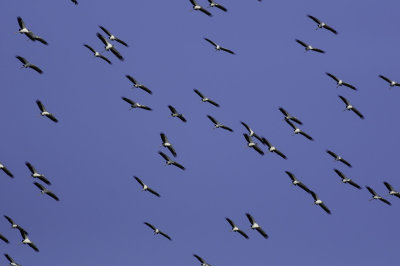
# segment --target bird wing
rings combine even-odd
[[[219,4],[216,4],[215,7],[218,8],[223,11],[226,12],[228,11],[227,8],[226,8],[223,6]]]
[[[51,197],[57,201],[59,201],[59,198],[51,191],[47,191],[46,194]]]
[[[304,136],[308,139],[312,141],[313,141],[313,138],[309,135],[306,133],[302,131],[299,132],[299,133]]]
[[[209,16],[212,17],[212,15],[209,11],[202,7],[199,9],[199,10]]]
[[[320,204],[319,204],[321,208],[327,212],[329,214],[331,214],[331,212],[328,208],[324,203]]]
[[[337,169],[334,169],[334,170],[338,176],[339,175],[341,178],[342,179],[346,179],[346,177],[342,172]]]
[[[340,95],[338,97],[347,105],[345,106],[350,105],[348,100],[344,97]]]
[[[216,47],[218,45],[216,43],[209,39],[204,37],[204,41],[205,40],[211,44]]]
[[[230,127],[223,125],[221,126],[220,127],[231,132],[233,132],[233,128],[232,130]]]
[[[157,196],[158,197],[160,197],[160,194],[153,190],[154,189],[149,188],[146,190],[153,194]]]
[[[380,78],[388,82],[389,83],[393,82],[388,78],[382,75],[379,75]]]
[[[156,229],[153,225],[147,222],[144,222],[145,226],[146,225],[155,231]]]
[[[266,240],[268,237],[268,236],[265,232],[261,227],[256,228],[256,229]]]
[[[11,225],[15,224],[15,223],[11,218],[6,215],[4,215],[4,216]]]
[[[313,191],[310,191],[310,193],[315,201],[319,199],[317,194]]]
[[[43,44],[48,45],[47,41],[46,41],[42,38],[38,36],[34,36],[34,40],[36,40],[42,43]]]
[[[181,121],[186,122],[187,122],[186,118],[182,115],[179,115],[178,117]]]
[[[235,54],[233,51],[223,47],[220,48],[220,49],[231,54]]]
[[[135,103],[134,101],[130,99],[125,97],[121,97],[123,100],[132,105],[136,104]]]
[[[45,112],[46,110],[44,106],[40,100],[36,100],[36,104],[37,104],[41,112]]]
[[[249,143],[253,142],[251,138],[248,134],[244,133],[243,134],[243,135],[247,142]]]
[[[119,53],[115,47],[110,48],[111,51],[116,57],[122,61],[124,61],[124,59],[120,53]]]
[[[194,0],[189,0],[193,6],[197,6],[197,2]]]
[[[359,110],[354,107],[350,109],[362,119],[364,119],[364,117],[360,112]]]
[[[71,2],[72,2],[76,5],[78,5],[78,1],[76,0],[71,0]]]
[[[249,126],[245,123],[241,121],[240,123],[250,132],[251,132],[251,130]]]
[[[271,143],[264,137],[262,137],[262,143],[266,145],[270,148],[272,147]]]
[[[84,46],[94,53],[96,53],[96,51],[90,46],[86,44],[84,44]]]
[[[394,191],[393,187],[387,182],[385,182],[387,181],[383,182],[386,187],[389,191],[390,193],[390,191]]]
[[[98,56],[109,64],[112,64],[112,62],[106,57],[102,55]]]
[[[16,57],[20,62],[24,64],[28,64],[29,62],[24,58],[20,56],[16,56]]]
[[[289,176],[292,181],[296,181],[297,180],[294,174],[288,171],[285,171],[285,173]]]
[[[107,30],[107,29],[102,26],[99,26],[103,31],[104,32],[109,36],[113,35]]]
[[[357,188],[357,189],[361,189],[361,187],[356,183],[352,180],[351,180],[347,182],[349,183],[349,184]]]
[[[143,188],[145,184],[143,183],[141,179],[136,176],[134,176],[134,177],[139,184],[140,184]]]
[[[336,30],[329,26],[325,24],[323,27],[328,30],[335,34],[339,34],[338,33]]]
[[[160,137],[161,137],[163,143],[167,143],[168,141],[168,140],[165,134],[164,133],[160,133]]]
[[[206,97],[199,91],[200,90],[195,89],[194,88],[194,92],[198,95],[203,99]]]
[[[133,76],[127,75],[126,74],[126,78],[128,78],[132,83],[136,85],[137,84],[137,80],[132,77]]]
[[[28,243],[29,246],[37,252],[39,252],[39,250],[35,245],[35,244],[31,242],[32,243]]]
[[[197,258],[200,262],[204,264],[205,263],[206,263],[203,258],[202,258],[199,256],[195,254],[192,255]]]
[[[380,198],[378,199],[390,206],[391,204],[389,201],[383,198]]]
[[[96,35],[103,43],[103,44],[107,46],[108,42],[107,41],[100,33],[96,33]]]
[[[226,217],[225,220],[226,218],[226,220],[231,226],[233,228],[236,226],[232,220]]]
[[[254,150],[256,150],[259,154],[264,155],[264,153],[258,145],[253,145],[255,146],[252,146]]]
[[[10,263],[15,263],[15,262],[12,257],[11,257],[7,254],[5,253],[4,255]]]
[[[38,177],[37,178],[43,182],[48,185],[51,185],[51,182],[42,175]]]
[[[301,182],[300,182],[296,184],[298,185],[296,186],[298,186],[308,193],[309,193],[313,192],[305,185]]]
[[[262,137],[258,136],[257,134],[253,133],[253,136],[262,143],[263,143]]]
[[[371,187],[367,186],[366,185],[367,190],[374,196],[378,196],[378,195]]]
[[[253,225],[255,222],[254,218],[248,213],[246,213],[246,216],[251,224]]]
[[[58,122],[57,118],[52,114],[50,114],[46,116],[51,120],[56,123]]]
[[[141,85],[138,87],[150,94],[152,94],[152,91],[145,86],[143,85]]]
[[[5,174],[6,174],[10,177],[13,178],[14,177],[12,173],[11,172],[7,167],[3,166],[2,170],[3,170]]]
[[[178,114],[176,110],[173,106],[169,105],[168,106],[168,107],[170,110],[172,114]]]
[[[9,240],[1,234],[0,235],[0,239],[4,241],[5,243],[9,243]]]
[[[342,158],[340,160],[341,162],[349,167],[352,167],[351,164]]]
[[[342,85],[350,88],[354,90],[357,90],[357,88],[352,85],[348,83],[343,82],[342,84],[344,84]]]
[[[326,72],[326,76],[327,75],[333,79],[337,82],[339,82],[339,79],[335,76],[332,74],[328,72]]]
[[[138,106],[139,108],[147,110],[152,111],[152,108],[149,107],[145,105],[142,105]]]
[[[215,118],[209,115],[206,116],[210,119],[208,120],[210,120],[216,125],[219,123]]]
[[[282,152],[277,149],[275,149],[274,152],[284,159],[288,159],[287,158]]]
[[[310,50],[312,50],[316,52],[323,53],[327,53],[323,50],[318,48],[313,48]]]
[[[290,121],[291,120],[301,125],[303,124],[300,120],[295,117],[290,117]]]
[[[129,47],[129,45],[125,42],[122,40],[118,38],[116,38],[115,41],[116,41],[125,46],[125,47]]]
[[[158,153],[165,159],[163,160],[170,161],[170,158],[164,153],[160,151]]]
[[[45,187],[39,183],[38,182],[34,182],[34,185],[40,189],[42,191],[46,190],[45,189]]]
[[[321,21],[316,18],[316,17],[309,15],[306,16],[308,17],[318,24],[322,23],[321,22]]]
[[[248,235],[241,230],[240,229],[236,231],[241,234],[241,235],[247,239],[249,238]]]
[[[284,108],[280,107],[279,108],[279,109],[281,112],[285,117],[290,116],[289,114]]]
[[[173,161],[172,164],[179,168],[183,170],[185,170],[185,167],[178,163],[179,162]]]
[[[295,131],[297,128],[293,123],[288,120],[285,119],[285,120]]]
[[[297,39],[296,38],[296,42],[300,44],[305,47],[309,47],[307,46],[309,45],[304,42]]]
[[[175,150],[172,145],[166,147],[168,148],[168,149],[175,158],[177,155],[176,151]]]
[[[21,17],[17,17],[18,23],[21,29],[24,28],[26,28],[25,24],[22,18]]]
[[[165,233],[161,231],[160,230],[160,234],[165,237],[171,241],[172,241],[171,237]]]
[[[43,72],[40,68],[35,65],[31,64],[27,67],[31,68],[40,74],[44,73]]]
[[[217,103],[210,99],[207,100],[209,101],[206,101],[213,105],[217,107],[221,106]]]
[[[337,154],[329,150],[326,150],[327,153],[333,157],[336,158],[338,157]]]

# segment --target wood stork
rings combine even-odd
[[[229,11],[226,9],[228,8],[226,8],[223,6],[217,3],[213,0],[208,0],[210,8],[211,7],[215,7],[225,12]]]
[[[292,181],[292,184],[299,187],[308,193],[311,193],[311,190],[300,181],[296,178],[294,174],[288,171],[285,171],[285,173],[289,176]]]
[[[248,219],[251,224],[251,229],[256,230],[266,239],[269,237],[261,227],[260,225],[256,223],[255,219],[248,213],[246,213],[246,215]]]
[[[162,146],[166,147],[171,153],[175,158],[177,155],[175,150],[172,145],[168,140],[168,139],[164,133],[160,133],[160,135],[162,142]]]
[[[194,90],[194,91],[197,95],[201,97],[201,101],[203,102],[207,102],[217,107],[220,107],[220,105],[212,100],[204,96],[199,90],[195,89]]]
[[[108,35],[109,39],[109,40],[118,42],[123,45],[127,47],[128,47],[128,44],[123,41],[115,36],[116,35],[111,34],[105,27],[101,26],[99,26],[103,31],[104,32]]]
[[[133,83],[133,87],[135,88],[139,88],[150,94],[152,94],[152,91],[145,86],[146,85],[141,84],[135,79],[131,76],[130,75],[126,75],[126,78],[132,82]]]
[[[17,229],[21,232],[26,233],[24,234],[28,235],[27,231],[13,221],[14,220],[9,217],[10,216],[5,215],[4,216],[9,223],[11,224],[11,228],[16,229]]]
[[[212,14],[204,8],[202,6],[198,5],[196,1],[194,0],[189,0],[193,7],[193,10],[201,11],[202,12],[210,17],[212,17]]]
[[[396,86],[400,86],[400,83],[399,83],[388,78],[382,75],[379,75],[379,77],[387,82],[388,82],[390,87]]]
[[[51,182],[47,179],[46,178],[43,174],[38,173],[34,166],[30,163],[27,160],[25,163],[26,167],[27,166],[31,173],[31,175],[33,178],[37,178],[43,182],[48,185],[51,185]]]
[[[400,192],[394,190],[392,186],[387,182],[385,180],[384,184],[389,191],[389,194],[397,197],[400,198]]]
[[[249,238],[247,234],[246,234],[236,226],[236,224],[230,219],[226,217],[227,218],[225,218],[227,222],[231,225],[232,229],[233,232],[237,232],[243,236],[243,237],[247,239]]]
[[[291,120],[284,120],[294,129],[294,133],[292,134],[300,134],[307,138],[308,139],[312,141],[313,141],[313,138],[309,135],[303,131],[291,122],[289,121]]]
[[[45,116],[51,120],[52,121],[56,123],[58,122],[58,121],[55,116],[51,113],[48,112],[45,107],[40,100],[36,100],[36,104],[37,104],[41,112],[41,116]]]
[[[138,183],[142,186],[142,191],[147,191],[158,197],[160,197],[160,194],[158,193],[154,190],[149,187],[144,183],[143,182],[141,179],[136,176],[134,176],[134,177]]]
[[[357,189],[361,189],[361,187],[359,185],[349,178],[346,177],[342,172],[337,169],[334,169],[334,170],[339,177],[341,177],[343,183],[347,183],[357,188]]]
[[[46,188],[42,185],[37,182],[34,182],[34,185],[39,188],[42,194],[46,194],[57,201],[59,201],[59,199],[53,192]]]
[[[262,142],[262,138],[255,133],[247,124],[241,121],[240,123],[248,130],[248,134],[250,137],[254,137],[260,141],[261,142]]]
[[[204,40],[205,40],[214,46],[216,51],[224,51],[231,54],[235,54],[234,52],[230,50],[219,45],[207,38],[204,38]]]
[[[261,148],[257,145],[258,144],[254,142],[250,136],[245,133],[243,135],[247,142],[248,143],[247,146],[254,149],[256,151],[261,155],[264,155],[264,153]]]
[[[78,1],[76,0],[72,0],[70,1],[76,5],[78,5]]]
[[[7,175],[12,178],[15,176],[11,173],[11,172],[5,165],[0,162],[0,170],[1,170]]]
[[[34,70],[40,74],[44,73],[43,72],[40,68],[35,65],[30,63],[28,60],[23,57],[19,56],[16,56],[16,57],[23,65],[22,64],[21,68],[30,68]]]
[[[112,64],[112,62],[107,58],[94,49],[90,46],[86,44],[84,44],[85,47],[89,49],[89,50],[93,52],[94,56],[102,59],[108,63],[108,64]]]
[[[390,202],[376,193],[371,187],[367,186],[366,185],[367,190],[372,194],[372,199],[371,197],[370,201],[373,200],[379,200],[385,203],[390,206],[391,204]]]
[[[304,42],[297,39],[296,40],[297,44],[298,43],[304,47],[305,47],[305,50],[306,52],[310,50],[313,51],[320,53],[324,53],[326,52],[320,49],[316,48],[315,48],[308,44]]]
[[[269,151],[272,152],[276,153],[278,155],[284,159],[287,159],[287,157],[280,151],[274,146],[264,137],[262,139],[262,143],[268,146]]]
[[[124,101],[130,104],[131,106],[130,110],[136,108],[140,108],[146,110],[151,111],[153,110],[149,107],[145,105],[140,104],[130,99],[125,97],[121,97]]]
[[[9,265],[12,266],[22,266],[16,262],[11,256],[5,253],[4,255],[7,259],[9,261]]]
[[[327,153],[333,157],[335,161],[339,161],[348,166],[348,167],[352,167],[352,165],[340,156],[330,150],[326,150]]]
[[[0,239],[6,243],[9,243],[9,240],[4,236],[0,233]]]
[[[310,193],[312,196],[314,200],[314,204],[319,205],[323,210],[329,214],[331,214],[331,212],[328,208],[324,203],[323,201],[319,199],[318,195],[313,191],[310,192]]]
[[[39,250],[33,242],[28,238],[28,234],[26,234],[26,232],[20,230],[20,233],[22,237],[23,238],[22,243],[25,244],[29,245],[31,248],[37,252],[39,252]]]
[[[18,32],[22,34],[25,34],[30,40],[34,41],[38,41],[46,45],[48,45],[48,43],[42,38],[36,35],[26,27],[24,22],[21,17],[17,17],[18,23],[20,28]]]
[[[201,264],[201,266],[212,266],[206,262],[203,258],[196,254],[193,254],[193,255]]]
[[[119,60],[123,61],[124,59],[123,57],[113,45],[109,42],[99,33],[97,33],[96,36],[102,41],[105,46],[105,50],[107,51],[111,51]]]
[[[345,82],[342,80],[338,78],[334,75],[328,72],[326,72],[326,76],[327,75],[337,82],[337,87],[341,86],[345,86],[350,88],[354,90],[356,90],[358,89],[354,86],[350,84]]]
[[[232,132],[234,131],[230,128],[217,121],[215,118],[209,115],[207,115],[207,116],[212,123],[213,123],[215,127],[213,128],[221,128],[227,130],[231,132]]]
[[[185,170],[185,167],[180,164],[177,162],[172,160],[164,153],[160,151],[158,153],[163,157],[166,162],[166,165],[173,165],[183,170]]]
[[[171,117],[177,117],[183,122],[187,122],[187,121],[183,114],[177,112],[177,111],[173,106],[169,105],[168,106],[169,110],[170,108],[171,114],[170,113]]]
[[[151,224],[147,222],[144,222],[144,224],[151,228],[152,229],[153,229],[155,235],[158,234],[162,235],[163,236],[171,241],[172,241],[171,237],[169,236],[165,233],[160,230]]]
[[[292,120],[292,121],[297,123],[301,125],[303,124],[299,119],[295,117],[290,115],[284,108],[280,107],[279,108],[279,109],[285,117],[285,120]]]
[[[338,33],[336,30],[329,26],[325,23],[320,21],[320,20],[313,16],[309,15],[306,15],[316,23],[319,25],[317,26],[316,30],[320,28],[324,28],[330,31],[335,34],[339,34]]]
[[[344,97],[339,95],[339,97],[346,105],[346,109],[344,110],[350,110],[352,111],[362,119],[364,119],[364,117],[355,107],[351,105],[349,101]]]

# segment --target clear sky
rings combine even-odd
[[[0,243],[0,252],[10,254],[19,264],[38,266],[105,265],[176,266],[199,265],[193,254],[198,254],[213,266],[372,265],[394,265],[398,264],[400,199],[387,194],[383,181],[387,181],[400,191],[398,171],[400,87],[389,88],[388,83],[379,78],[379,73],[400,82],[399,61],[400,36],[398,32],[400,2],[394,0],[338,1],[293,1],[219,0],[229,12],[210,8],[213,18],[193,10],[189,1],[81,1],[77,7],[69,1],[20,0],[0,2],[1,129],[0,161],[14,173],[13,180],[0,171],[0,189],[1,215],[8,215],[29,232],[30,238],[40,250],[39,254],[21,243],[19,232],[10,228],[6,220],[0,217],[0,232],[10,240],[10,244]],[[85,42],[101,52],[105,48],[96,35],[100,24],[129,44],[128,48],[113,42],[126,61],[121,62],[110,52],[103,53],[114,63],[110,66],[82,46]],[[288,161],[268,152],[263,157],[247,147],[242,134],[246,131],[239,121],[244,121],[288,156]],[[59,203],[39,192],[24,161],[29,161],[53,183],[49,188],[60,197]],[[161,145],[160,132],[164,132],[176,149],[178,162],[186,167],[185,171],[166,165],[157,151],[170,152]],[[291,171],[321,198],[332,211],[331,216],[314,204],[311,196],[291,183],[284,171]],[[280,105],[304,122],[302,129],[314,138],[313,142],[293,133],[278,109]],[[48,47],[18,33],[17,16],[22,17],[28,28],[48,42]],[[22,56],[40,67],[44,73],[40,75],[31,69],[21,69],[16,55]],[[337,96],[342,94],[366,117],[363,121],[352,112],[344,112],[345,105]],[[57,124],[38,114],[37,98],[59,119]],[[269,235],[268,240],[249,228],[248,211]],[[153,108],[151,112],[138,109],[129,110],[129,105],[121,100],[122,95]],[[362,191],[342,182],[334,172],[335,167],[362,186]],[[131,75],[153,91],[151,96],[140,89],[132,89],[126,74]],[[324,72],[329,72],[357,87],[358,91],[336,85]],[[220,129],[214,130],[206,115],[211,115],[233,129],[233,133]],[[393,203],[389,206],[379,201],[371,201],[366,184]],[[338,31],[338,35],[317,27],[307,14],[317,17]],[[250,236],[247,240],[232,231],[224,217],[229,217]],[[336,161],[325,152],[326,148],[336,152],[353,164],[352,169]],[[161,199],[142,191],[134,175],[161,194]],[[324,50],[326,54],[305,51],[294,39],[299,39]],[[236,55],[216,51],[203,37],[208,38],[234,51]],[[220,109],[203,102],[193,91],[195,87],[220,105]],[[187,124],[169,116],[168,105],[172,105],[188,119]],[[154,233],[143,222],[152,223],[172,237],[172,242]],[[200,5],[207,6],[207,0],[198,0]],[[7,260],[1,256],[0,264],[5,265]]]

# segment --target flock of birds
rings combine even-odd
[[[263,136],[258,134],[245,122],[239,121],[247,132],[242,134],[248,147],[254,149],[259,155],[264,155],[264,145],[267,151],[276,154],[283,159],[288,159],[286,155],[282,152]],[[104,50],[110,52],[118,59],[124,61],[123,57],[114,44],[118,43],[129,48],[127,43],[114,35],[103,26],[98,26],[108,37],[104,37],[99,31],[95,34],[104,46]],[[51,183],[44,175],[39,173],[31,163],[24,162],[33,177],[37,182],[32,183],[43,193],[59,202],[58,196],[47,188]],[[284,107],[279,107],[279,111],[283,114],[284,120],[293,130],[293,135],[299,134],[311,141],[315,140],[310,135],[298,127],[303,125],[299,118],[291,115]],[[330,210],[317,194],[302,182],[291,172],[285,171],[292,183],[310,195],[313,199],[315,204],[321,207],[326,213],[331,214]],[[12,228],[18,230],[22,238],[22,243],[31,247],[34,251],[39,252],[38,248],[29,238],[29,233],[8,216],[4,215],[5,219],[9,222]],[[31,41],[37,41],[48,46],[47,41],[29,29],[21,17],[17,17],[19,28],[18,33],[25,35]],[[269,236],[256,221],[250,213],[245,213],[250,224],[250,228],[257,231],[266,240]],[[177,153],[173,145],[168,139],[165,133],[160,133],[162,146],[166,148],[173,158],[177,157]],[[37,99],[36,103],[40,111],[40,115],[46,117],[57,124],[58,120],[51,112],[49,112],[41,101]],[[162,151],[157,151],[164,160],[166,165],[172,165],[184,171],[184,166]],[[21,56],[15,56],[22,64],[22,68],[30,68],[38,73],[43,74],[42,69]],[[130,109],[142,109],[148,111],[152,111],[151,107],[139,103],[126,97],[122,97],[123,101],[129,104]],[[342,182],[350,185],[357,189],[363,189],[356,182],[349,178],[340,170],[334,169],[335,173],[340,177]],[[138,88],[152,96],[153,92],[130,75],[125,76],[132,84],[132,88]],[[356,87],[332,74],[326,71],[326,75],[336,82],[337,87],[344,86],[356,91]],[[364,119],[363,114],[344,97],[339,95],[345,106],[345,110],[354,112],[359,118]],[[307,16],[317,24],[317,29],[325,29],[335,34],[339,33],[332,27],[313,16]],[[220,128],[230,132],[235,132],[232,128],[222,123],[212,116],[207,114],[207,118],[213,123],[215,129]],[[133,177],[139,183],[143,190],[148,192],[157,197],[162,197],[157,191],[147,185],[138,176]],[[227,216],[226,220],[230,226],[232,232],[236,232],[246,239],[250,237],[242,230]],[[200,97],[202,102],[211,104],[216,107],[221,107],[218,103],[203,94],[198,89],[194,89],[194,93]],[[175,109],[172,105],[168,105],[171,117],[177,118],[183,122],[187,122],[186,116]],[[372,196],[371,200],[379,200],[391,206],[389,201],[377,193],[370,186],[365,186]],[[171,237],[154,225],[148,222],[143,223],[153,231],[155,235],[160,235],[172,241]],[[332,158],[348,167],[353,167],[349,162],[331,150],[325,150]],[[90,50],[96,58],[100,58],[109,64],[113,64],[111,60],[87,44],[82,45]],[[303,41],[296,39],[297,43],[304,47],[305,51],[312,51],[323,54],[324,50],[314,47]],[[210,44],[218,51],[222,51],[235,55],[233,51],[222,46],[207,38],[203,39]],[[207,9],[201,6],[194,0],[189,0],[195,11],[199,11],[209,16],[213,16]],[[386,180],[384,184],[390,195],[400,198],[400,192],[396,191]],[[227,13],[228,9],[212,0],[208,0],[209,5]],[[400,86],[400,84],[382,75],[378,76],[388,83],[390,87]],[[13,174],[5,165],[0,163],[0,168],[8,177],[14,178]],[[11,266],[20,266],[9,254],[4,254]],[[211,266],[204,259],[196,254],[192,255],[204,266]],[[6,243],[10,243],[6,237],[0,234],[0,239]],[[75,5],[79,3],[75,0],[71,0]]]

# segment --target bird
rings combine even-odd
[[[347,183],[357,188],[357,189],[361,189],[361,187],[356,183],[352,180],[346,177],[342,172],[337,169],[334,169],[335,173],[341,177],[343,183]]]
[[[145,85],[138,83],[138,81],[131,76],[130,75],[126,75],[126,78],[129,80],[133,83],[133,87],[135,88],[139,88],[145,91],[150,94],[152,94],[152,91],[145,86]]]
[[[247,134],[251,137],[254,137],[260,141],[261,142],[262,142],[262,138],[255,133],[247,124],[241,121],[240,123],[247,129],[249,133]]]
[[[46,45],[48,45],[48,43],[42,38],[36,35],[26,27],[24,22],[21,17],[17,17],[17,20],[20,28],[17,33],[25,34],[30,40],[34,41],[38,41]]]
[[[194,89],[194,92],[202,98],[201,101],[203,102],[207,102],[217,107],[220,107],[220,105],[212,100],[204,96],[201,92],[196,89]]]
[[[158,197],[160,197],[160,194],[155,191],[149,187],[145,184],[144,184],[142,180],[136,176],[133,177],[136,179],[136,180],[142,187],[143,188],[142,191],[147,191]]]
[[[59,199],[53,192],[46,188],[42,185],[37,182],[34,182],[34,185],[40,189],[42,194],[46,194],[51,197],[57,201],[59,201]]]
[[[171,117],[177,117],[183,122],[187,122],[187,121],[183,114],[177,112],[175,108],[171,105],[168,105],[169,110],[170,108],[171,113]]]
[[[165,233],[161,231],[157,228],[151,224],[147,222],[145,222],[143,223],[149,227],[154,230],[154,234],[159,234],[165,237],[171,241],[172,241],[171,237],[169,236]]]
[[[168,140],[168,139],[164,133],[160,133],[160,136],[162,141],[162,145],[167,148],[168,148],[168,149],[172,154],[175,158],[177,156],[176,152],[172,145]]]
[[[237,232],[243,236],[243,237],[247,239],[249,238],[247,234],[246,234],[236,226],[236,224],[230,219],[226,217],[227,218],[225,218],[227,222],[231,225],[232,229],[233,232]]]
[[[11,266],[22,266],[16,262],[15,261],[12,257],[5,253],[4,254],[4,255],[10,263],[8,264]]]
[[[24,244],[28,244],[31,248],[37,252],[39,252],[39,250],[33,242],[28,238],[28,234],[25,233],[27,232],[20,231],[22,238],[23,238],[22,243]]]
[[[367,190],[372,194],[372,199],[371,197],[370,201],[376,199],[374,200],[379,200],[385,203],[390,206],[391,204],[390,202],[376,193],[371,187],[367,186],[366,185]]]
[[[262,139],[262,143],[268,146],[270,152],[274,152],[284,159],[287,159],[287,157],[280,151],[274,146],[272,146],[272,145],[264,136]]]
[[[95,57],[98,57],[102,59],[108,63],[108,64],[112,64],[112,62],[107,58],[101,54],[97,51],[95,50],[90,46],[86,44],[83,45],[90,50],[91,51],[92,51]]]
[[[244,133],[243,135],[247,142],[248,142],[247,146],[252,148],[256,151],[261,155],[264,155],[264,153],[261,148],[256,144],[248,134]]]
[[[301,188],[308,193],[311,193],[311,190],[300,181],[296,178],[294,174],[288,171],[285,171],[285,173],[289,176],[292,181],[292,184]]]
[[[334,75],[328,72],[326,72],[326,76],[327,75],[333,79],[337,82],[337,87],[341,86],[345,86],[350,88],[354,90],[356,90],[358,89],[354,86],[350,84],[345,82],[342,80],[338,78]]]
[[[45,178],[45,176],[37,172],[37,171],[33,165],[27,161],[25,163],[26,167],[27,166],[31,173],[31,175],[33,178],[37,178],[48,185],[51,185],[51,182],[49,180]]]
[[[219,45],[207,38],[204,38],[204,40],[205,40],[214,46],[216,51],[221,51],[221,50],[231,54],[235,54],[234,52],[230,50]]]
[[[201,265],[202,266],[211,266],[211,265],[207,263],[204,259],[196,254],[193,254],[193,255],[196,259],[200,261]]]
[[[392,186],[387,182],[385,180],[384,184],[389,191],[389,195],[393,195],[399,198],[400,198],[400,192],[394,190]]]
[[[34,70],[40,74],[44,73],[43,72],[40,68],[35,65],[30,63],[28,60],[23,57],[19,56],[16,56],[16,58],[24,65],[20,67],[23,68],[30,68]]]
[[[328,208],[324,203],[323,201],[319,199],[317,194],[313,191],[310,192],[310,193],[312,196],[314,200],[314,204],[319,205],[323,210],[329,214],[331,214],[331,212]]]
[[[11,172],[5,165],[0,162],[0,170],[1,170],[7,175],[12,178],[15,176],[11,173]]]
[[[196,1],[194,0],[189,0],[193,7],[193,10],[201,11],[202,12],[207,15],[207,16],[212,17],[212,14],[204,8],[202,6],[198,5]]]
[[[251,229],[256,230],[266,239],[269,237],[263,230],[260,225],[256,223],[255,219],[248,213],[246,213],[246,215],[248,219],[251,224]]]
[[[21,232],[23,232],[27,235],[28,235],[27,231],[13,221],[14,220],[9,217],[10,216],[5,215],[4,216],[9,223],[11,224],[11,228],[16,229],[17,229]]]
[[[339,161],[348,166],[348,167],[352,167],[352,165],[340,156],[330,150],[326,150],[327,153],[333,157],[334,157],[335,161]]]
[[[123,57],[113,45],[109,42],[99,33],[97,33],[96,36],[102,41],[105,46],[105,50],[107,51],[111,51],[119,60],[124,61],[124,59]]]
[[[284,108],[280,107],[279,108],[279,109],[285,117],[285,120],[292,120],[292,121],[297,123],[301,125],[303,125],[303,124],[299,119],[295,117],[290,115]]]
[[[58,122],[57,118],[51,113],[48,112],[40,100],[36,100],[36,104],[37,104],[41,112],[41,116],[45,116],[51,120],[52,121],[56,123]]]
[[[114,35],[109,32],[105,27],[101,26],[98,26],[109,36],[109,40],[114,41],[114,40],[127,47],[129,47],[129,45],[125,42],[118,38]]]
[[[180,164],[177,162],[172,160],[164,153],[160,151],[158,153],[163,157],[166,162],[166,165],[173,165],[183,170],[185,170],[185,167]]]
[[[339,97],[346,105],[346,109],[344,110],[350,110],[352,111],[362,119],[364,119],[364,117],[355,107],[350,104],[348,100],[344,97],[339,95]]]
[[[222,128],[231,132],[232,132],[234,131],[230,128],[217,121],[216,119],[209,115],[206,116],[213,122],[215,126],[214,128]]]
[[[227,8],[226,8],[223,6],[217,3],[213,0],[208,0],[209,4],[210,7],[214,7],[218,8],[223,11],[226,12],[228,11]]]
[[[72,0],[70,1],[76,5],[78,5],[78,1],[76,0]]]
[[[140,108],[146,110],[151,111],[153,110],[149,107],[145,105],[140,104],[130,99],[125,97],[121,97],[123,100],[131,105],[131,108],[130,109],[136,108]]]
[[[6,237],[1,234],[0,235],[0,239],[6,243],[9,243],[9,241]]]
[[[288,120],[284,120],[294,129],[294,133],[292,134],[300,134],[304,136],[308,139],[312,141],[313,141],[313,138],[309,135],[303,131],[291,122]]]
[[[313,16],[309,15],[307,15],[308,17],[318,24],[318,28],[317,26],[316,30],[320,28],[324,28],[330,31],[335,34],[339,34],[338,33],[336,30],[329,26],[325,23],[320,21],[320,20]]]
[[[321,53],[325,53],[326,52],[320,49],[316,48],[315,48],[308,44],[304,42],[297,39],[296,40],[297,44],[298,43],[304,47],[305,47],[305,50],[306,52],[310,50],[313,51]]]
[[[388,82],[390,87],[396,86],[400,86],[400,83],[399,83],[395,81],[391,80],[388,78],[382,75],[379,75],[380,78]]]

